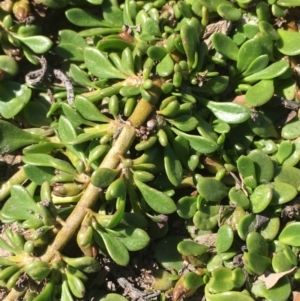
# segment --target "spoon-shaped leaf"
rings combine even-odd
[[[27,154],[22,158],[23,162],[27,164],[31,164],[37,166],[45,166],[52,167],[70,174],[76,175],[76,171],[71,165],[71,164],[66,161],[59,159],[57,159],[49,155],[45,154]]]
[[[178,135],[186,139],[189,143],[192,148],[197,151],[201,153],[211,153],[217,150],[219,146],[218,145],[217,143],[212,140],[199,136],[187,134],[178,130],[174,128],[171,128],[173,132],[174,132]]]
[[[70,30],[61,30],[59,33],[60,42],[59,44],[55,49],[56,53],[62,57],[69,60],[74,61],[83,61],[83,52],[84,48],[88,46],[87,42],[84,39],[84,38],[79,35],[74,31]]]
[[[178,271],[183,268],[184,263],[181,254],[178,252],[177,247],[178,243],[180,243],[185,238],[182,236],[176,236],[168,235],[161,239],[156,243],[155,250],[155,257],[162,266],[169,269],[174,269]]]
[[[271,201],[273,196],[273,189],[271,185],[267,184],[262,184],[258,186],[254,189],[254,190],[250,197],[250,206],[252,210],[253,213],[259,213],[263,211],[263,210],[267,208]]]
[[[11,152],[21,147],[32,144],[39,143],[42,139],[40,136],[32,134],[22,130],[8,122],[1,120],[0,121],[0,154],[10,153]]]
[[[243,73],[243,76],[252,75],[250,74],[256,73],[262,70],[267,66],[269,62],[269,58],[268,55],[264,54],[265,55],[262,55],[253,60],[253,61]]]
[[[116,238],[122,242],[129,251],[136,251],[140,250],[144,248],[149,244],[150,238],[147,233],[147,232],[141,229],[137,228],[131,228],[126,227],[122,228],[118,226],[117,231],[122,235]]]
[[[300,245],[300,238],[299,234],[300,228],[300,222],[295,222],[288,224],[281,232],[278,239],[279,239],[280,242],[287,244],[291,246],[299,247]]]
[[[171,119],[167,119],[169,123],[170,123],[175,126],[180,130],[185,131],[191,131],[195,129],[198,126],[199,122],[195,117],[188,115],[181,115],[179,116]]]
[[[13,117],[19,113],[23,109],[30,99],[31,95],[31,91],[26,85],[22,85],[16,82],[8,81],[4,81],[0,83],[0,113],[4,118],[9,119]]]
[[[95,186],[102,188],[108,187],[113,181],[117,175],[118,173],[118,171],[114,169],[106,168],[99,168],[92,174],[91,181]]]
[[[20,41],[35,53],[40,54],[47,52],[52,46],[52,41],[47,37],[39,35],[36,35],[27,37],[16,35],[14,35],[14,38],[18,39]]]
[[[287,61],[282,60],[274,63],[263,70],[260,71],[256,73],[246,77],[244,79],[245,82],[252,82],[264,79],[272,79],[279,76],[283,74],[288,70],[289,66],[289,62]]]
[[[278,33],[280,37],[277,41],[277,49],[282,53],[285,55],[294,56],[300,54],[300,50],[299,46],[300,40],[300,33],[291,31],[289,31],[282,29],[278,29]]]
[[[170,75],[173,71],[174,67],[174,62],[170,54],[168,54],[157,64],[156,69],[157,74],[161,76],[161,77],[165,77]]]
[[[69,76],[77,83],[83,86],[93,86],[94,88],[94,83],[90,80],[88,75],[76,65],[75,64],[71,64],[69,72]]]
[[[102,79],[109,79],[113,78],[124,79],[126,78],[126,76],[113,66],[106,56],[100,51],[97,49],[93,47],[86,47],[84,50],[84,57],[87,67],[92,74]]]
[[[175,153],[169,144],[164,148],[164,163],[167,176],[169,180],[174,186],[178,186],[181,182],[182,178],[182,173],[183,171],[182,166],[180,161],[177,157]]]
[[[279,182],[286,183],[293,186],[294,186],[297,190],[300,185],[300,171],[298,168],[290,166],[283,166],[276,168],[275,172],[274,179],[275,182]]]
[[[29,180],[36,183],[36,184],[41,185],[45,182],[50,182],[53,177],[55,174],[52,168],[39,166],[29,165],[24,165],[24,169],[25,173]]]
[[[135,178],[135,183],[140,191],[147,204],[154,210],[159,213],[166,214],[173,213],[177,209],[175,204],[173,200],[168,196],[164,193],[155,189],[136,179]]]
[[[66,16],[69,21],[73,24],[83,27],[94,27],[98,26],[109,27],[111,26],[110,22],[108,22],[104,20],[102,20],[98,17],[80,8],[72,8],[66,11]]]
[[[216,244],[216,249],[219,254],[225,252],[230,248],[232,244],[234,239],[234,235],[233,231],[230,226],[226,225],[222,225],[219,229],[217,233]]]
[[[262,80],[256,84],[252,87],[246,92],[246,103],[252,107],[260,106],[264,104],[270,100],[274,94],[274,85],[273,80]]]
[[[104,243],[110,257],[118,264],[122,266],[126,266],[128,264],[129,260],[129,255],[128,251],[124,245],[116,238],[102,231],[97,231],[103,240]]]
[[[262,45],[259,40],[260,39],[251,39],[242,44],[242,45],[239,50],[238,54],[237,63],[237,68],[239,71],[243,71],[247,69],[253,61],[261,55],[265,54]]]
[[[74,104],[77,111],[85,118],[92,121],[104,122],[108,122],[111,120],[110,119],[100,112],[98,108],[89,100],[85,97],[81,95],[76,95]]]
[[[212,43],[215,48],[219,53],[228,58],[236,61],[238,56],[238,52],[239,50],[235,42],[230,38],[222,33],[217,32],[213,34],[212,39]]]
[[[270,157],[263,152],[263,151],[256,149],[251,151],[250,151],[248,155],[247,155],[254,163],[257,182],[260,183],[266,181],[268,182],[272,180],[274,173],[274,166],[273,162]]]
[[[300,135],[300,122],[297,117],[296,119],[293,120],[284,125],[281,132],[281,136],[285,139],[295,139],[299,137]]]
[[[39,213],[38,207],[36,203],[27,190],[23,186],[19,185],[13,185],[11,191],[11,197],[5,203],[1,211],[1,215],[5,216],[5,218],[11,218],[17,220],[25,220],[35,218],[34,213]]]
[[[241,9],[237,8],[231,3],[225,3],[218,6],[217,9],[218,14],[223,18],[227,20],[234,21],[240,20],[242,13]]]
[[[193,87],[192,91],[197,92],[199,92],[205,94],[214,95],[222,93],[227,88],[229,81],[229,77],[227,76],[216,76],[211,78],[200,87]]]
[[[245,106],[244,105],[230,102],[223,102],[208,101],[207,106],[218,119],[227,123],[232,124],[236,124],[244,122],[244,121],[248,120],[251,114],[251,110]]]
[[[274,191],[273,192],[273,196],[270,204],[273,205],[280,205],[288,202],[292,200],[296,197],[297,193],[297,191],[295,187],[287,183],[281,182],[277,181],[279,182],[274,182],[272,183]]]
[[[199,177],[197,185],[197,189],[201,196],[205,198],[207,201],[214,202],[220,202],[227,194],[229,189],[221,182],[213,178],[203,177]]]
[[[257,253],[258,254],[264,256],[268,256],[268,244],[264,237],[259,233],[254,231],[248,234],[246,240],[246,244],[249,252]]]
[[[279,136],[274,125],[272,121],[269,117],[264,114],[260,112],[259,111],[256,117],[257,118],[251,119],[251,117],[248,121],[248,123],[253,132],[257,135],[262,138],[266,138],[271,137],[279,138]]]
[[[0,55],[0,69],[1,69],[3,73],[4,79],[8,79],[14,76],[18,73],[19,69],[18,64],[15,59],[7,55]]]

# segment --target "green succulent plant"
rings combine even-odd
[[[95,0],[60,1],[54,0],[16,1],[4,0],[0,5],[1,33],[0,76],[0,154],[20,152],[23,166],[0,186],[1,222],[6,228],[0,240],[0,248],[9,254],[0,258],[0,285],[9,292],[3,300],[59,300],[70,301],[86,297],[87,274],[103,272],[99,258],[108,257],[117,265],[126,266],[130,261],[132,252],[140,251],[155,241],[154,255],[161,268],[153,272],[155,281],[152,286],[158,300],[181,300],[196,294],[203,295],[209,301],[227,300],[248,301],[263,298],[269,301],[286,301],[291,294],[294,282],[299,283],[298,257],[300,244],[299,233],[300,142],[299,137],[299,76],[300,32],[290,24],[297,21],[299,3],[295,0],[260,1],[242,0],[133,1]],[[42,17],[44,9],[65,18],[54,33],[35,17]],[[185,226],[183,233],[173,233],[168,224],[168,216],[182,221]],[[97,300],[128,300],[122,295],[105,291]],[[76,244],[78,252],[71,257],[66,250],[69,243]],[[40,291],[33,289],[41,280],[44,284]],[[17,225],[18,232],[10,229],[11,224]]]

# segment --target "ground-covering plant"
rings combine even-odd
[[[92,273],[104,274],[102,258],[108,258],[117,266],[127,266],[135,252],[145,249],[151,250],[160,268],[152,271],[153,280],[143,300],[183,300],[193,296],[211,301],[227,300],[246,301],[264,299],[270,301],[300,300],[298,290],[300,278],[299,257],[300,238],[299,205],[300,170],[299,71],[300,37],[299,29],[300,3],[296,0],[195,0],[177,1],[53,0],[17,1],[5,0],[0,3],[1,33],[0,80],[0,150],[2,155],[13,153],[23,159],[19,170],[2,183],[0,190],[2,234],[0,240],[0,285],[3,289],[3,300],[75,300],[86,298]],[[102,290],[93,300],[127,300],[124,295]],[[170,225],[175,221],[185,226],[176,231]]]

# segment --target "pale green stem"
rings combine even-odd
[[[42,262],[43,261],[49,262],[55,256],[56,252],[61,251],[73,236],[77,229],[80,225],[83,219],[86,214],[86,209],[93,207],[98,199],[99,194],[100,190],[99,188],[90,183],[84,192],[80,200],[77,204],[73,211],[67,219],[64,226],[58,233],[55,238],[53,242],[48,248],[45,254],[41,258]],[[125,155],[132,143],[135,137],[135,130],[133,127],[126,124],[122,129],[120,134],[110,150],[102,162],[100,167],[110,168],[112,169],[116,168],[120,161],[119,155]]]
[[[14,288],[12,289],[11,289],[9,293],[3,300],[4,301],[14,301],[18,300],[19,297],[23,296],[26,292],[27,289],[26,288],[21,290],[20,291]]]

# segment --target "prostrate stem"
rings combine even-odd
[[[73,236],[75,232],[80,225],[83,219],[86,214],[86,209],[92,208],[95,204],[98,198],[100,188],[97,187],[90,183],[89,184],[85,191],[80,200],[73,211],[67,219],[63,228],[59,231],[51,245],[48,248],[45,254],[41,258],[42,262],[43,261],[49,262],[55,255],[57,251],[61,251],[66,245]],[[120,134],[110,150],[102,162],[100,167],[104,167],[113,169],[116,168],[120,160],[119,155],[123,155],[127,152],[131,145],[135,137],[135,129],[131,126],[125,124],[122,129]]]

